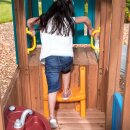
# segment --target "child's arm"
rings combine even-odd
[[[82,16],[80,17],[75,17],[75,21],[77,24],[82,23],[84,23],[88,28],[90,34],[90,36],[93,30],[92,25],[90,19],[86,16]]]
[[[39,24],[40,22],[40,20],[38,20],[38,17],[33,17],[35,18],[31,18],[27,20],[27,25],[29,29],[33,34],[34,35],[35,35],[35,31],[34,26],[35,24]]]

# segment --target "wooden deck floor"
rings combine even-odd
[[[105,130],[105,117],[104,113],[97,110],[87,110],[87,114],[86,119],[82,119],[79,114],[78,112],[77,112],[73,109],[69,110],[71,109],[64,109],[66,110],[61,109],[63,110],[58,110],[57,113],[57,118],[59,126],[60,127],[55,130]]]

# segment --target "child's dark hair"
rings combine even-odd
[[[59,35],[62,35],[69,36],[70,30],[74,36],[74,21],[72,17],[73,17],[74,13],[73,4],[71,0],[55,0],[57,1],[53,2],[52,6],[50,7],[45,15],[43,14],[40,16],[39,17],[36,21],[33,21],[35,22],[31,24],[33,24],[37,21],[40,20],[40,25],[39,29],[48,33],[52,34],[56,32],[58,36]],[[52,27],[50,32],[47,32],[47,26],[48,22],[50,19],[51,17],[52,19]]]

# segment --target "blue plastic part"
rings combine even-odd
[[[38,4],[38,0],[32,0],[32,16],[34,17],[38,17],[39,15],[39,9]]]
[[[123,98],[121,94],[119,93],[115,93],[113,97],[113,104],[112,119],[112,130],[121,130],[121,126],[122,122],[121,124],[122,120],[122,112],[123,102]]]
[[[76,34],[74,37],[74,44],[90,44],[90,36],[86,35],[88,36],[84,36],[84,24],[82,23],[83,24],[78,24],[75,26]],[[74,7],[75,17],[79,16],[83,16],[85,15],[84,11],[85,13],[85,6],[84,8],[85,0],[74,0]],[[95,0],[88,0],[88,16],[92,23],[93,28],[94,27],[95,19]]]
[[[84,36],[84,24],[77,24],[75,27],[76,32],[74,38],[74,42],[72,43],[77,44],[90,44],[90,36]],[[74,4],[74,8],[75,16],[83,16],[85,15],[84,11],[85,13],[84,8],[85,0],[73,0]],[[88,0],[88,16],[90,19],[92,23],[93,28],[94,27],[95,21],[95,0]],[[53,1],[54,0],[42,0],[42,12],[45,13],[47,12],[48,8],[52,5]]]
[[[92,26],[94,29],[95,25],[95,0],[88,0],[88,16],[92,23]]]
[[[19,61],[18,60],[18,46],[17,41],[16,28],[16,20],[14,10],[15,12],[14,7],[14,0],[12,0],[12,12],[13,20],[14,34],[15,45],[16,59],[16,63],[17,65]]]
[[[76,24],[75,27],[75,31],[74,42],[72,43],[76,44],[80,44],[84,42],[82,41],[86,41],[83,39],[85,38],[84,35],[84,24],[83,23],[81,24]],[[75,17],[80,16],[84,16],[84,8],[85,0],[74,0],[74,11]]]
[[[54,0],[42,0],[42,13],[46,13],[50,6],[52,5],[53,1]]]

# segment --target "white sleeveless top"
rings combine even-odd
[[[44,59],[49,56],[53,55],[58,56],[69,56],[73,57],[73,38],[72,33],[70,30],[69,36],[65,36],[57,35],[56,32],[53,34],[49,34],[44,31],[42,31],[44,32],[40,31],[41,42],[42,44],[40,56],[40,60],[44,65]],[[50,32],[52,25],[52,20],[50,20],[48,24],[48,31],[46,32]]]

